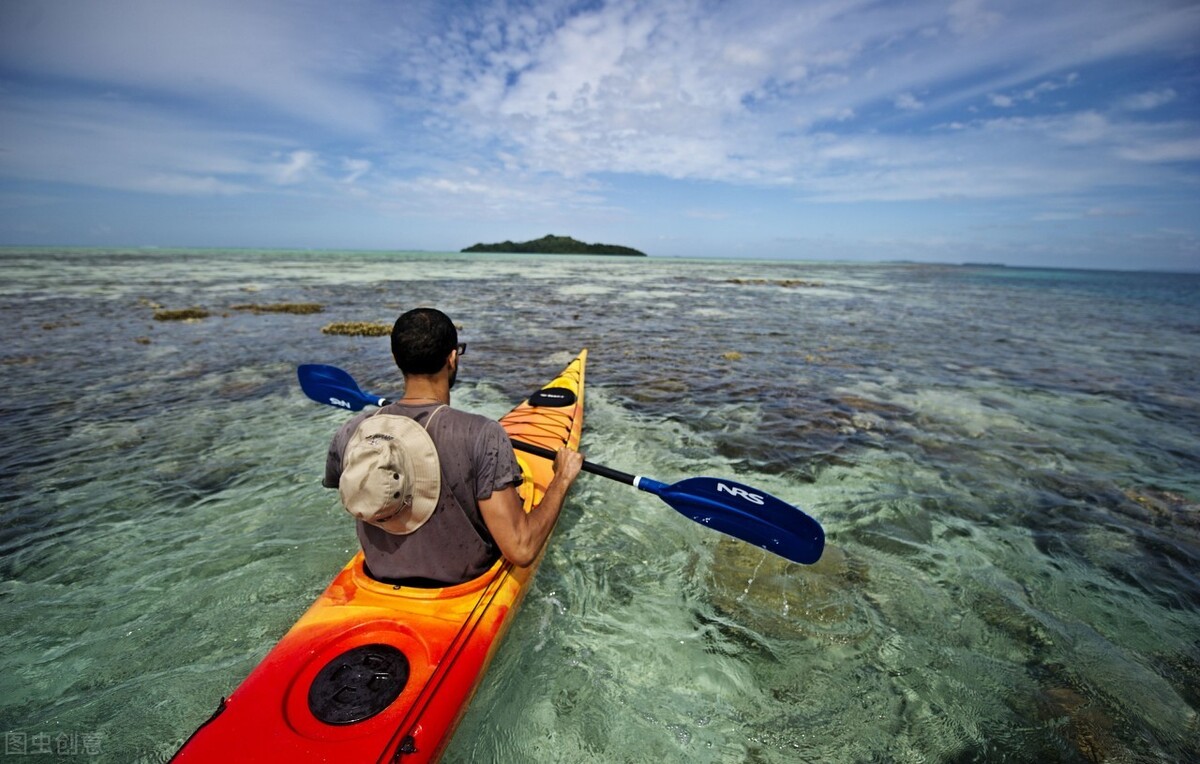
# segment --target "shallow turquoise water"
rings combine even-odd
[[[339,320],[389,321],[406,308],[432,303],[452,314],[469,344],[454,404],[497,417],[587,346],[591,351],[584,450],[592,461],[670,481],[697,474],[732,476],[803,506],[825,525],[831,547],[819,566],[794,566],[692,524],[652,497],[595,477],[581,478],[519,618],[447,755],[447,761],[1176,761],[1200,758],[1200,384],[1200,276],[893,265],[302,252],[6,251],[0,251],[0,356],[10,392],[0,404],[3,425],[0,539],[0,732],[48,761],[73,743],[108,761],[164,761],[313,600],[354,549],[354,529],[320,479],[326,441],[345,415],[306,401],[294,381],[298,363],[336,363],[380,395],[400,390],[385,340],[326,336],[320,327]],[[321,315],[253,314],[234,305],[320,302]],[[153,321],[154,306],[209,309],[210,317],[190,324]]]

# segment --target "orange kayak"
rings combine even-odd
[[[486,573],[474,580],[444,588],[398,587],[373,580],[364,573],[362,552],[355,555],[302,617],[177,753],[174,762],[423,762],[436,760],[444,749],[480,683],[521,602],[545,551],[531,565],[518,568],[502,558]],[[578,450],[582,427],[586,349],[559,376],[499,420],[512,438],[554,450],[564,444]],[[516,452],[525,478],[521,491],[527,512],[540,500],[554,473],[551,460]]]

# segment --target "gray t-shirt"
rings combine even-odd
[[[329,447],[323,486],[337,489],[345,450],[359,424],[374,413],[406,416],[425,426],[438,452],[441,472],[441,490],[438,504],[429,521],[409,535],[394,535],[361,520],[357,521],[357,534],[364,551],[367,567],[375,578],[387,580],[421,580],[451,584],[465,582],[485,572],[501,554],[483,520],[477,502],[491,496],[494,491],[521,484],[521,472],[504,428],[493,419],[436,405],[406,405],[393,403],[375,412],[365,412],[352,418],[337,431]]]

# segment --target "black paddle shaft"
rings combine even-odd
[[[585,460],[582,467],[584,471],[612,479],[630,485],[636,486],[637,477],[633,475],[590,462]],[[553,460],[556,456],[556,451],[524,442],[513,438],[511,441],[515,449]]]
[[[638,488],[637,476],[584,460],[582,468],[584,471],[621,482]],[[556,458],[556,451],[521,441],[514,438],[510,438],[514,448],[531,454],[552,460]],[[377,405],[384,406],[391,403],[391,399],[380,398]]]

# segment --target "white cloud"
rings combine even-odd
[[[1173,88],[1163,88],[1163,89],[1147,91],[1127,97],[1120,102],[1119,107],[1128,111],[1148,111],[1156,109],[1175,100],[1178,95]]]
[[[1042,95],[1046,93],[1053,92],[1064,86],[1060,84],[1050,81],[1043,81],[1037,85],[1022,92],[1022,99],[1028,101],[1035,101]]]
[[[341,178],[341,182],[347,184],[354,184],[372,169],[372,163],[366,160],[346,158],[342,160],[342,165],[346,175]]]
[[[272,167],[269,174],[273,182],[279,185],[296,185],[306,180],[315,170],[317,156],[314,152],[305,150],[297,150],[289,153],[285,159]]]
[[[828,120],[836,122],[844,122],[854,119],[856,116],[854,109],[846,107],[828,107],[815,113],[816,119],[820,121]],[[797,122],[800,124],[807,124],[807,121]]]
[[[245,193],[245,187],[229,183],[211,175],[205,176],[177,174],[150,174],[139,177],[131,189],[140,191],[160,194],[194,196],[207,196]]]
[[[39,99],[9,99],[0,104],[0,123],[4,124],[3,150],[0,154],[0,175],[30,180],[90,185],[96,187],[173,194],[243,193],[249,191],[256,174],[252,157],[266,147],[252,135],[199,129],[184,122],[168,119],[153,111],[118,101],[59,100],[49,112]]]
[[[1016,117],[948,124],[933,141],[919,134],[838,136],[826,133],[803,154],[805,169],[796,181],[805,199],[824,202],[911,201],[946,199],[1024,199],[1062,195],[1078,197],[1134,187],[1159,188],[1186,182],[1171,163],[1200,159],[1200,141],[1196,123],[1148,124],[1113,120],[1093,111],[1077,115]],[[1107,205],[1096,209],[1117,209],[1120,205]]]
[[[336,179],[326,175],[317,152],[288,145],[286,141],[246,132],[204,129],[182,119],[162,114],[155,109],[114,99],[96,101],[77,99],[56,101],[53,110],[47,111],[40,99],[10,98],[0,103],[0,124],[4,125],[0,163],[0,177],[72,184],[177,196],[227,195],[257,193],[267,188],[278,189],[305,185],[332,186],[337,182],[354,183],[371,169],[368,160],[349,158],[341,166],[349,175]]]
[[[11,71],[61,78],[76,83],[152,93],[227,107],[238,102],[350,131],[367,131],[379,126],[383,114],[376,98],[355,84],[357,58],[373,38],[360,38],[357,53],[348,40],[336,41],[340,15],[332,14],[319,19],[303,12],[304,5],[267,5],[226,0],[209,0],[203,3],[160,3],[155,0],[108,0],[102,3],[48,3],[37,0],[5,0],[0,31],[0,63]]]
[[[1033,87],[1021,89],[1008,94],[998,93],[988,93],[988,101],[997,108],[1011,108],[1020,103],[1036,103],[1043,95],[1073,86],[1079,81],[1079,74],[1071,73],[1064,77],[1050,80],[1043,80]]]
[[[1036,214],[1031,218],[1035,222],[1057,222],[1076,221],[1090,219],[1120,219],[1137,217],[1143,213],[1138,209],[1129,207],[1114,208],[1110,207],[1090,207],[1085,209],[1079,208],[1044,211]]]
[[[439,175],[425,175],[411,179],[393,180],[376,188],[371,196],[371,203],[384,210],[409,216],[449,219],[457,221],[502,221],[510,225],[517,221],[543,221],[573,209],[606,216],[621,216],[621,212],[607,205],[602,198],[594,193],[594,186],[591,182],[575,183],[562,179],[518,172],[479,173],[466,168],[444,168]]]
[[[1048,2],[1035,14],[1001,13],[982,2],[913,2],[900,11],[863,3],[784,5],[754,2],[714,7],[696,0],[650,3],[630,1],[601,4],[558,25],[544,16],[513,31],[511,23],[485,15],[489,29],[498,26],[504,34],[484,34],[463,20],[450,47],[439,47],[445,62],[422,75],[423,88],[451,97],[446,117],[457,140],[498,142],[507,166],[580,177],[597,172],[639,173],[751,183],[783,183],[811,175],[812,126],[869,114],[882,100],[903,111],[932,113],[982,96],[998,107],[1036,106],[1052,93],[1079,83],[1075,70],[1096,59],[1072,31],[1080,28],[1128,54],[1151,47],[1150,37],[1121,37],[1118,31],[1154,11],[1136,11],[1115,1],[1084,11],[1069,3]],[[1200,32],[1200,17],[1182,17],[1182,26],[1153,41],[1156,50],[1186,44],[1186,28]],[[1073,132],[1083,144],[1091,115],[1083,114]]]
[[[1111,135],[1111,126],[1108,118],[1097,112],[1088,110],[1059,119],[1045,119],[1026,122],[1038,128],[1047,127],[1049,131],[1064,143],[1078,145],[1099,144],[1107,141]]]
[[[1137,209],[1127,207],[1119,208],[1092,207],[1085,212],[1085,216],[1091,218],[1123,218],[1136,217],[1142,213]]]
[[[1200,161],[1200,137],[1181,137],[1183,138],[1139,141],[1131,145],[1121,147],[1118,151],[1119,155],[1123,158],[1139,162],[1191,162]]]
[[[1000,25],[1004,18],[1000,13],[986,9],[984,0],[956,0],[949,7],[949,27],[955,34],[967,36],[983,35]]]
[[[756,67],[762,66],[768,62],[768,57],[762,49],[746,45],[736,41],[726,45],[723,51],[723,59],[731,65]]]

